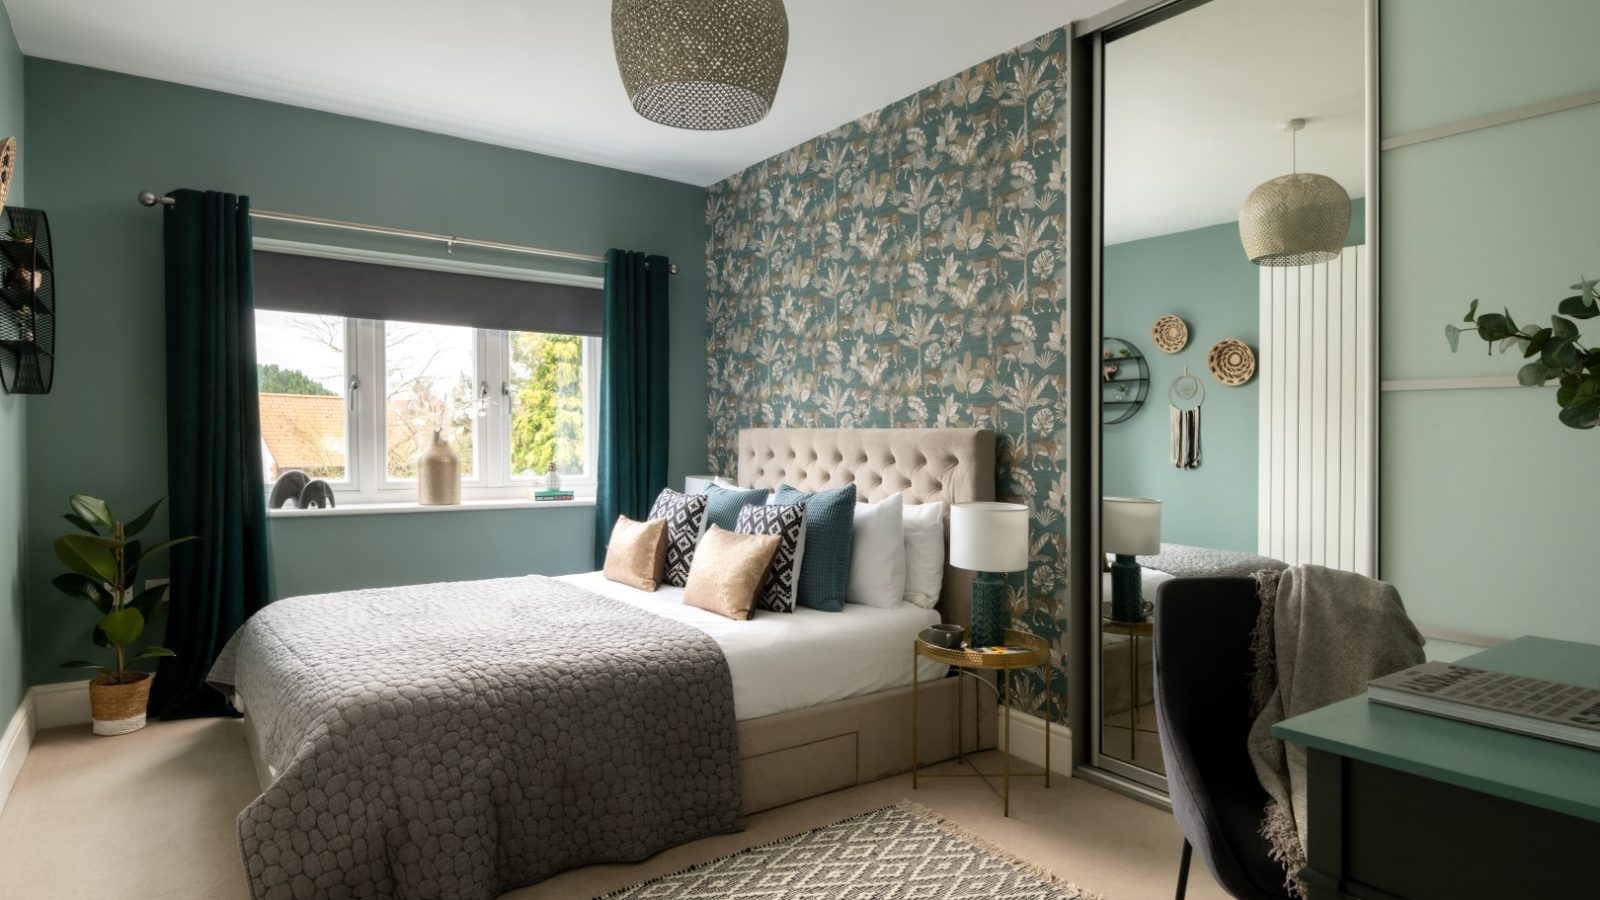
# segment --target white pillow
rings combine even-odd
[[[877,503],[856,503],[854,510],[852,555],[846,598],[847,602],[882,608],[892,608],[900,605],[905,589],[905,540],[902,518],[903,499],[899,492]]]
[[[903,507],[902,517],[905,540],[905,569],[904,600],[924,608],[933,609],[940,599],[945,560],[944,519],[945,504],[942,500]]]

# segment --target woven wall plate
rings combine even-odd
[[[1186,323],[1177,315],[1168,314],[1158,317],[1152,328],[1152,340],[1159,349],[1169,354],[1179,352],[1186,346],[1189,336]]]
[[[1242,341],[1230,338],[1220,341],[1211,348],[1208,355],[1208,368],[1215,379],[1220,383],[1227,386],[1240,386],[1249,382],[1255,373],[1256,361],[1252,350]]]
[[[0,145],[0,211],[3,211],[12,179],[17,153],[17,144],[15,136],[6,138]]]

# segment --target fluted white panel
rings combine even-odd
[[[1373,437],[1372,430],[1373,314],[1367,287],[1365,246],[1354,246],[1327,264],[1260,270],[1259,506],[1258,551],[1292,564],[1315,564],[1373,575]]]

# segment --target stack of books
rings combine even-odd
[[[566,501],[574,499],[574,492],[567,490],[539,490],[534,493],[534,501]]]

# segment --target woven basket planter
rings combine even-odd
[[[127,673],[128,682],[118,683],[113,676],[101,676],[90,681],[90,702],[93,721],[93,733],[97,735],[121,735],[145,728],[148,702],[153,677],[152,673]]]

